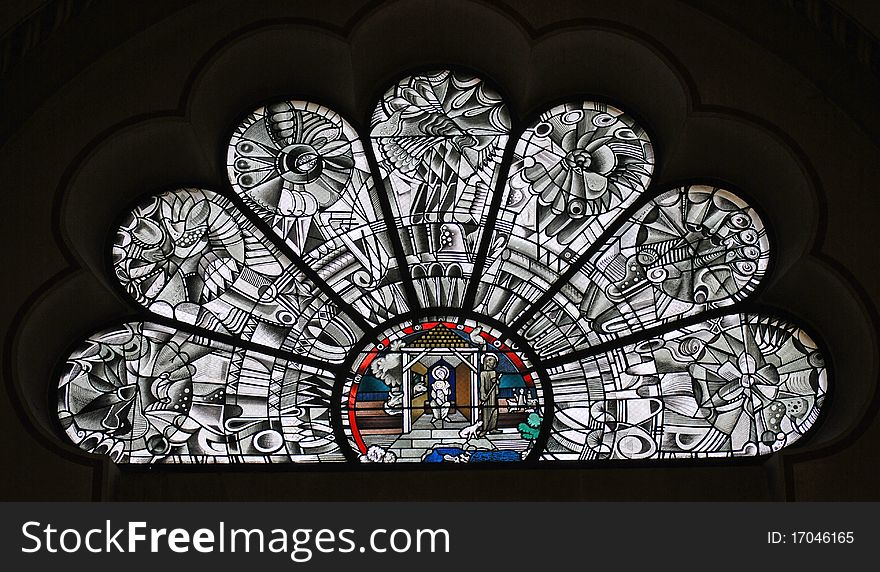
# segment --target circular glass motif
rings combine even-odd
[[[250,206],[278,217],[310,217],[336,203],[344,193],[352,178],[360,145],[355,134],[336,113],[322,106],[300,101],[283,101],[259,108],[247,116],[237,128],[227,152],[227,170],[234,190],[244,197]]]
[[[345,381],[342,397],[342,422],[350,444],[363,463],[405,462],[448,463],[507,462],[524,460],[532,449],[539,433],[544,414],[544,390],[538,375],[521,349],[490,327],[472,320],[454,321],[441,318],[396,327],[385,332],[380,341],[359,352]]]

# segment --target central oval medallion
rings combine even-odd
[[[378,342],[364,348],[357,354],[342,390],[342,424],[350,445],[363,463],[401,462],[464,463],[520,461],[526,458],[538,438],[544,416],[545,400],[541,379],[524,349],[492,327],[473,320],[439,318],[394,326],[383,333]]]

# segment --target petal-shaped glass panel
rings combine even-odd
[[[827,371],[814,341],[803,330],[787,321],[759,315],[733,314],[717,318],[549,369],[555,401],[554,422],[542,460],[653,459],[755,456],[771,453],[798,440],[816,422],[828,388]]]
[[[215,193],[198,189],[179,189],[154,196],[134,209],[120,224],[112,250],[114,271],[118,280],[137,303],[158,314],[247,341],[323,360],[339,362],[363,332],[347,315],[340,312],[266,236],[227,199]]]
[[[373,114],[370,136],[394,219],[420,302],[423,307],[460,307],[472,272],[482,230],[496,185],[498,169],[510,129],[509,114],[499,94],[478,78],[458,72],[439,71],[405,77],[385,93]]]
[[[512,323],[527,306],[550,287],[595,242],[597,238],[648,186],[654,163],[653,148],[643,129],[628,115],[609,105],[586,101],[581,103],[556,106],[545,112],[523,134],[517,142],[496,225],[477,293],[476,310]]]
[[[234,347],[178,330],[147,322],[134,322],[104,330],[87,339],[68,359],[66,370],[59,383],[58,416],[67,435],[79,448],[92,453],[106,454],[119,463],[309,463],[343,461],[331,427],[329,402],[334,379],[328,372],[255,351]]]
[[[716,187],[693,185],[670,190],[653,199],[622,225],[614,234],[577,272],[573,277],[526,325],[524,334],[539,354],[545,357],[582,349],[626,335],[740,301],[753,292],[765,274],[770,256],[770,246],[764,225],[754,209],[733,193]]]
[[[354,129],[336,113],[325,107],[305,101],[285,101],[258,108],[247,116],[236,129],[227,150],[227,171],[233,188],[250,208],[311,268],[347,302],[375,324],[408,310],[387,226],[381,212],[363,147]]]

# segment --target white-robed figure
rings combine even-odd
[[[433,417],[431,423],[433,424],[440,420],[449,422],[451,421],[448,417],[450,406],[449,396],[450,390],[449,376],[450,372],[449,368],[443,365],[438,365],[432,371],[434,380],[431,386],[430,405]]]

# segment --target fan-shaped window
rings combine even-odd
[[[83,342],[69,358],[58,388],[58,417],[68,437],[82,449],[124,463],[542,462],[759,456],[801,439],[817,420],[828,387],[827,372],[815,339],[796,323],[750,304],[773,255],[761,216],[732,190],[697,183],[662,189],[649,188],[654,162],[651,142],[633,118],[610,105],[585,100],[550,108],[529,125],[517,128],[499,94],[477,77],[442,70],[406,77],[390,88],[376,106],[369,133],[358,134],[337,112],[307,101],[283,101],[252,111],[235,130],[227,149],[228,189],[181,188],[151,196],[124,214],[112,244],[114,277],[144,316],[103,330]]]

